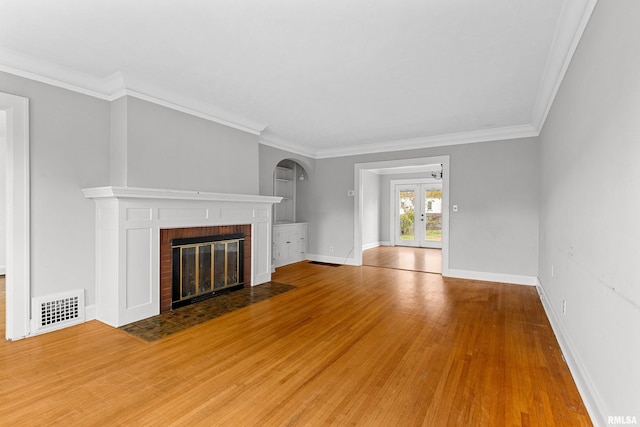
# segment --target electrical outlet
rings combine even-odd
[[[565,315],[566,315],[566,300],[563,300],[562,303],[562,314]]]

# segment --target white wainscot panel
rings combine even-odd
[[[153,256],[152,251],[152,228],[145,228],[143,229],[128,229],[126,241],[127,248],[126,255],[127,259],[126,268],[126,308],[129,309],[145,305],[150,304],[152,300],[152,280],[150,268],[153,264],[152,260]]]

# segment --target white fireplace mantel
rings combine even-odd
[[[158,314],[160,309],[159,250],[160,229],[192,227],[248,224],[252,225],[251,248],[251,285],[257,285],[271,280],[271,243],[272,205],[281,201],[282,197],[125,187],[99,187],[82,189],[84,196],[96,202],[96,318],[105,323],[117,327]]]

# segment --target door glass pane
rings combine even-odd
[[[442,238],[442,189],[431,187],[425,190],[425,241],[441,242]]]
[[[214,289],[224,288],[226,285],[225,276],[226,278],[226,266],[225,251],[226,245],[223,241],[222,243],[214,243]]]
[[[199,280],[198,293],[203,293],[211,291],[211,245],[205,245],[199,247]]]
[[[181,286],[181,299],[196,294],[196,247],[188,247],[182,249],[182,263],[181,268],[182,272],[181,275],[182,279]]]
[[[238,283],[238,266],[239,242],[235,241],[236,242],[229,242],[227,245],[227,286],[234,285]]]
[[[415,192],[411,190],[399,192],[399,212],[400,240],[414,240],[415,232]]]

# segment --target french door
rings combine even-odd
[[[409,184],[398,184],[395,188],[395,246],[408,246],[438,248],[442,248],[442,182],[435,183]]]

